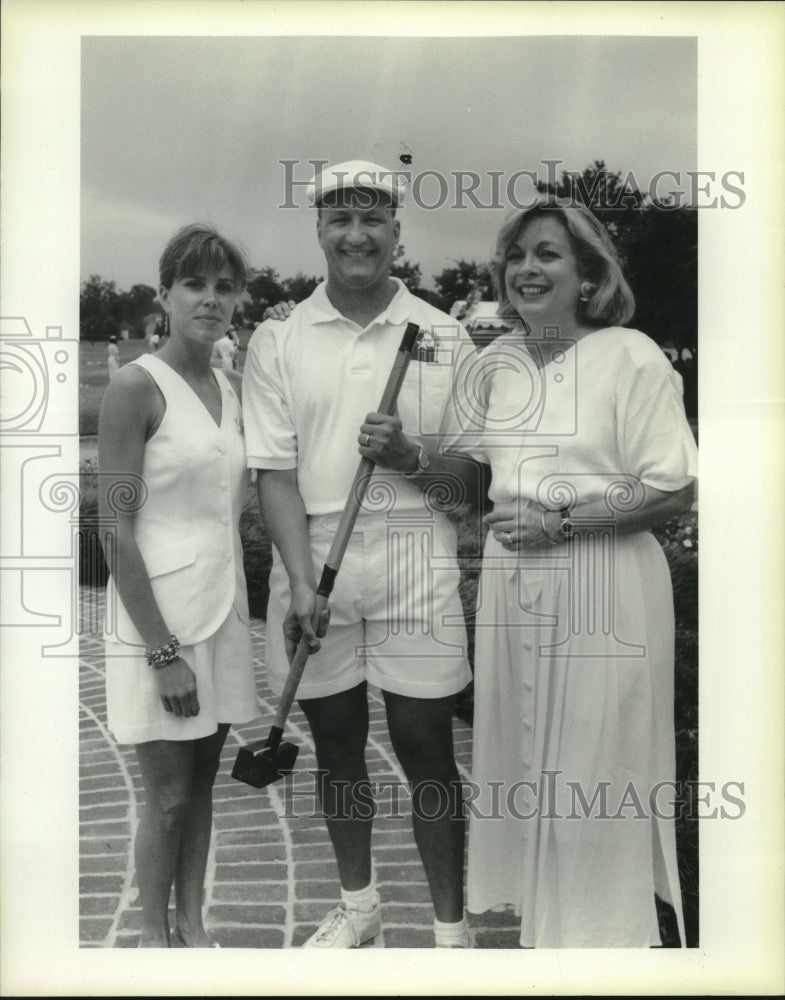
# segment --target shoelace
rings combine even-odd
[[[339,932],[343,923],[350,921],[350,917],[346,908],[343,903],[339,903],[333,910],[330,916],[330,920],[317,933],[316,940],[327,940]]]

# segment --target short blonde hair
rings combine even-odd
[[[599,324],[608,325],[625,325],[635,312],[634,296],[623,274],[617,252],[606,229],[588,208],[579,204],[544,199],[540,202],[516,212],[505,221],[499,232],[491,267],[499,305],[498,313],[503,318],[521,319],[510,304],[505,283],[506,256],[510,247],[530,220],[539,216],[556,218],[565,228],[578,264],[580,276],[592,285],[592,290],[586,301],[581,300],[578,307],[580,318]]]

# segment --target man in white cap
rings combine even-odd
[[[304,946],[354,948],[381,932],[381,912],[370,853],[374,806],[365,756],[369,725],[367,682],[382,690],[392,744],[412,789],[412,823],[433,899],[436,946],[469,947],[463,904],[464,815],[452,741],[453,702],[471,678],[458,584],[455,530],[423,492],[437,482],[470,498],[480,490],[478,469],[470,460],[444,455],[461,434],[461,362],[470,361],[475,349],[458,322],[413,295],[389,273],[399,235],[403,187],[395,173],[363,160],[325,167],[312,183],[312,201],[317,209],[317,236],[327,264],[327,279],[283,321],[268,319],[250,340],[244,372],[244,418],[249,466],[257,469],[260,506],[274,545],[266,656],[272,691],[281,693],[298,640],[305,635],[312,652],[296,695],[312,729],[322,782],[321,805],[338,864],[342,897]],[[330,599],[330,620],[312,624],[316,584],[362,455],[377,464]],[[423,334],[399,397],[396,416],[375,412],[407,323],[416,322]]]

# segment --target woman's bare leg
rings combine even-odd
[[[175,875],[176,933],[177,942],[188,947],[210,947],[210,942],[203,926],[203,900],[204,882],[212,828],[212,789],[220,762],[220,756],[229,728],[229,724],[220,724],[215,734],[193,742],[194,754],[191,790],[183,822]]]
[[[168,905],[176,869],[183,821],[186,813],[192,780],[193,760],[193,741],[176,741],[156,740],[135,745],[145,791],[145,804],[135,837],[134,854],[142,917],[140,947],[169,947]]]

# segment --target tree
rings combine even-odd
[[[670,339],[678,350],[697,347],[697,294],[698,290],[697,213],[695,209],[681,208],[665,211],[651,204],[641,213],[637,224],[622,235],[626,275],[635,295],[637,309],[630,324],[644,331],[660,344]]]
[[[273,268],[268,266],[254,272],[246,287],[246,292],[251,301],[243,304],[243,312],[245,319],[252,324],[261,323],[266,308],[283,300],[287,297],[277,271]]]
[[[322,280],[320,277],[311,276],[307,276],[299,271],[294,278],[284,279],[282,286],[285,298],[298,302],[308,297]]]
[[[143,336],[145,320],[151,313],[157,311],[155,304],[157,297],[156,289],[144,284],[134,284],[129,292],[121,292],[119,296],[122,324],[132,329],[137,336]]]
[[[620,171],[609,171],[603,160],[597,160],[579,174],[565,171],[555,186],[538,183],[538,191],[589,207],[611,235],[622,261],[624,272],[636,298],[636,311],[630,323],[661,343],[671,339],[676,348],[695,347],[697,340],[697,213],[694,209],[674,206],[666,200],[656,201],[639,191],[631,172],[623,177]]]
[[[106,320],[111,317],[118,322],[121,316],[120,299],[116,290],[115,281],[105,281],[98,275],[91,275],[80,287],[80,338],[92,341],[105,339],[109,336],[105,331]]]
[[[412,294],[437,307],[441,304],[438,295],[430,290],[422,287],[422,274],[420,265],[409,261],[405,256],[405,248],[403,244],[398,244],[395,250],[391,267],[390,274],[401,281]]]
[[[471,291],[477,286],[481,291],[481,300],[494,301],[496,297],[489,265],[461,258],[456,261],[455,266],[443,269],[434,279],[440,299],[440,307],[445,311],[449,311],[455,301],[466,299]]]
[[[409,261],[405,257],[405,248],[403,244],[398,244],[395,249],[392,263],[390,271],[391,276],[395,277],[402,281],[409,291],[415,295],[420,288],[422,277],[420,265]]]
[[[642,208],[647,198],[639,189],[633,174],[629,172],[623,179],[620,171],[609,171],[603,160],[595,160],[593,164],[580,173],[564,171],[560,181],[554,186],[541,181],[537,185],[537,190],[541,193],[552,193],[558,198],[582,204],[590,208],[605,225],[618,222],[620,213],[629,213]]]

